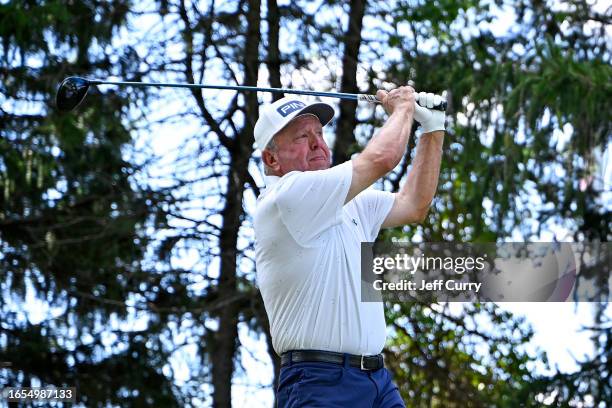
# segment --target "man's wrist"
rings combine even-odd
[[[411,117],[414,113],[414,109],[411,106],[406,104],[407,105],[402,105],[395,107],[393,111],[392,110],[391,115],[398,115],[405,116],[410,115]]]
[[[445,132],[445,130],[431,130],[427,131],[423,130],[422,134],[422,138],[423,136],[427,137],[444,136]]]

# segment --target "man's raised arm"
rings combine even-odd
[[[404,184],[396,195],[392,208],[382,225],[383,228],[394,227],[416,222],[422,222],[425,218],[436,191],[439,177],[445,126],[445,112],[425,108],[416,104],[414,118],[422,124],[423,132],[418,143],[415,158],[410,171]],[[421,93],[418,100],[428,107],[432,107],[441,102],[436,95]]]
[[[380,178],[392,170],[400,161],[406,149],[410,135],[415,109],[415,98],[414,89],[409,86],[403,86],[388,92],[379,90],[376,95],[390,116],[376,136],[372,138],[361,154],[353,160],[353,167],[351,184],[345,202],[349,202],[358,194],[367,188]]]

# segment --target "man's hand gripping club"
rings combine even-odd
[[[420,92],[416,94],[417,105],[415,103],[415,108],[414,119],[420,123],[423,129],[423,133],[429,133],[435,131],[445,131],[445,112],[443,111],[430,109],[442,103],[444,99],[440,95],[436,95],[432,93]]]

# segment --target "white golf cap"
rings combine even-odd
[[[254,129],[254,135],[256,148],[263,150],[277,133],[287,125],[291,120],[300,115],[309,114],[315,115],[319,120],[323,127],[334,117],[334,110],[332,106],[326,103],[318,102],[308,103],[293,96],[289,96],[281,99],[271,104],[262,105],[260,108],[259,117]]]

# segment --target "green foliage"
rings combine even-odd
[[[113,65],[109,57],[94,47],[110,44],[117,29],[125,22],[128,5],[122,2],[86,2],[71,2],[70,8],[63,2],[11,2],[0,5],[0,32],[3,42],[0,58],[2,90],[5,102],[0,118],[0,228],[2,296],[11,293],[11,302],[2,302],[0,325],[0,361],[11,363],[10,370],[3,369],[0,373],[3,383],[26,386],[37,380],[44,385],[77,386],[82,401],[92,405],[130,400],[135,404],[155,400],[169,406],[175,404],[171,383],[161,372],[163,350],[158,349],[148,356],[145,345],[155,334],[155,328],[145,337],[135,338],[126,333],[115,340],[115,352],[108,352],[109,344],[101,338],[110,329],[105,322],[130,318],[125,303],[143,288],[147,280],[159,287],[159,279],[142,270],[141,265],[149,240],[144,231],[146,224],[160,226],[155,220],[163,193],[138,186],[129,178],[138,170],[137,164],[126,161],[123,154],[131,149],[132,137],[127,119],[122,113],[127,104],[126,99],[110,96],[103,98],[94,89],[89,98],[99,105],[81,110],[79,115],[59,115],[52,105],[56,85],[65,73],[89,72],[94,67],[108,76]],[[27,304],[30,292],[55,313],[55,317],[32,323],[24,312],[33,306]],[[153,388],[149,393],[133,394],[147,383]],[[136,369],[143,373],[138,378],[129,374]],[[67,49],[76,49],[76,59],[69,53]]]
[[[611,208],[604,198],[602,164],[597,153],[609,148],[611,130],[609,109],[611,68],[609,42],[602,30],[592,29],[593,35],[586,35],[586,22],[599,17],[584,1],[553,6],[548,2],[518,2],[512,7],[518,19],[504,36],[494,35],[487,27],[487,22],[494,21],[495,4],[481,2],[480,7],[470,10],[467,2],[454,2],[446,14],[438,10],[439,2],[401,3],[393,13],[393,29],[388,30],[388,47],[401,45],[402,58],[378,74],[378,78],[398,83],[416,80],[417,88],[435,92],[448,90],[452,108],[437,197],[425,226],[384,233],[383,238],[413,239],[416,235],[425,241],[455,240],[481,242],[504,240],[518,232],[527,240],[538,239],[547,222],[556,222],[568,228],[570,235],[559,239],[609,241],[612,236]],[[406,323],[392,335],[391,350],[395,350],[395,375],[405,380],[404,396],[414,406],[540,406],[543,396],[555,395],[553,405],[560,406],[577,403],[587,394],[598,404],[610,400],[609,369],[600,379],[589,374],[609,359],[609,323],[599,318],[595,331],[602,334],[595,341],[598,352],[592,360],[585,361],[580,372],[573,374],[557,373],[553,378],[541,378],[527,371],[525,364],[531,360],[520,351],[530,336],[512,338],[503,326],[512,326],[510,315],[495,321],[496,333],[502,333],[500,344],[482,337],[479,344],[491,351],[503,344],[513,350],[504,361],[499,355],[491,359],[468,347],[471,341],[461,326],[449,328],[446,315],[417,305],[406,307],[402,305],[401,312],[388,311],[390,324]],[[397,37],[397,26],[410,26],[407,37]],[[584,271],[582,279],[599,279],[596,271]],[[463,318],[468,319],[477,309],[468,308]],[[453,330],[456,341],[447,341],[448,330]],[[559,144],[559,135],[564,129],[567,141]],[[579,183],[597,178],[584,189]],[[601,283],[603,297],[607,296],[606,285]],[[428,49],[420,45],[425,41],[432,45]],[[484,315],[498,313],[488,309]]]
[[[520,348],[532,338],[532,333],[522,320],[514,319],[509,313],[501,311],[490,303],[482,305],[468,305],[460,312],[458,306],[452,311],[449,304],[431,306],[412,304],[393,305],[388,308],[387,319],[393,333],[392,340],[388,345],[387,357],[405,401],[409,401],[409,406],[497,407],[537,406],[532,392],[528,399],[525,393],[534,377],[528,364],[534,361]],[[493,332],[489,327],[496,327]]]

